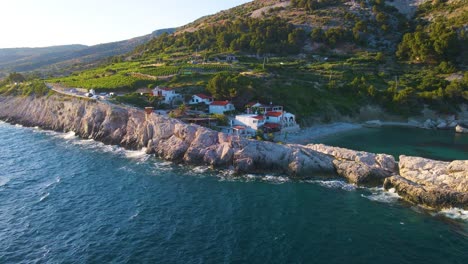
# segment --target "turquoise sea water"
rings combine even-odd
[[[430,130],[402,127],[382,127],[380,128],[362,128],[339,133],[313,140],[313,143],[321,143],[353,149],[377,153],[385,153],[394,155],[396,159],[400,155],[418,156],[435,159],[444,160],[468,159],[468,135],[456,133],[451,130]]]
[[[468,222],[467,215],[454,219],[447,217],[447,213],[430,213],[397,201],[397,197],[384,193],[379,189],[361,189],[337,180],[290,181],[285,177],[262,175],[248,175],[240,178],[234,177],[227,171],[213,171],[203,167],[188,167],[161,161],[140,152],[129,152],[114,146],[105,146],[91,140],[81,140],[70,134],[63,134],[13,126],[0,122],[0,263],[468,263]]]

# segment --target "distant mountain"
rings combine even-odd
[[[173,28],[155,30],[150,34],[126,40],[89,46],[83,45],[71,45],[55,46],[39,48],[14,48],[0,49],[0,76],[10,72],[26,72],[37,71],[45,73],[50,72],[65,71],[70,67],[77,64],[85,64],[95,62],[106,57],[124,54],[131,51],[136,47],[147,42],[153,38],[165,33],[171,33],[176,30]]]

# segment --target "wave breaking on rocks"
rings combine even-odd
[[[179,120],[133,108],[88,100],[53,95],[47,98],[21,97],[0,97],[0,119],[12,123],[64,132],[72,132],[81,138],[98,140],[106,144],[118,145],[131,150],[145,149],[147,154],[154,154],[163,159],[197,166],[206,165],[216,168],[229,168],[239,174],[260,173],[276,173],[286,174],[292,178],[310,178],[314,175],[339,175],[355,185],[379,186],[396,191],[400,196],[409,201],[433,208],[447,208],[451,207],[468,208],[468,161],[443,162],[415,157],[401,156],[398,165],[393,156],[385,154],[376,154],[317,144],[302,145],[294,144],[279,144],[235,137],[193,124],[186,124]]]

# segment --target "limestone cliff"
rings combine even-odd
[[[403,198],[412,202],[436,208],[455,206],[468,209],[468,161],[454,161],[450,163],[414,157],[400,156],[399,167],[392,155],[376,154],[317,144],[301,145],[291,144],[285,145],[233,137],[201,126],[184,123],[178,120],[152,113],[148,114],[141,110],[97,101],[58,96],[47,97],[0,97],[0,119],[28,126],[38,126],[45,129],[67,132],[73,131],[82,138],[91,138],[109,144],[115,144],[130,149],[138,149],[146,147],[148,153],[153,153],[164,159],[194,165],[209,165],[214,167],[231,168],[238,173],[262,173],[269,172],[286,174],[292,177],[308,178],[317,175],[337,174],[350,182],[360,185],[383,186],[387,189],[394,188]]]
[[[82,138],[92,138],[107,144],[117,144],[130,149],[137,149],[146,147],[148,153],[154,153],[163,159],[190,164],[200,164],[211,165],[215,167],[231,167],[238,173],[257,172],[268,172],[285,173],[292,176],[304,176],[311,175],[315,172],[328,173],[333,173],[334,169],[331,157],[300,145],[287,146],[268,142],[235,138],[197,125],[186,124],[181,121],[152,113],[148,114],[141,110],[88,100],[57,96],[47,98],[19,97],[0,97],[0,118],[14,123],[18,123],[28,126],[36,126],[57,131],[73,131]]]

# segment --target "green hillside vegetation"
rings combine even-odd
[[[164,34],[137,48],[128,55],[110,58],[99,68],[75,73],[67,77],[49,78],[48,82],[58,82],[71,87],[95,88],[99,91],[134,91],[139,88],[159,85],[175,88],[188,99],[192,94],[201,92],[210,93],[218,100],[231,99],[239,110],[250,101],[271,102],[284,105],[287,110],[293,112],[304,122],[311,118],[327,121],[338,115],[355,115],[363,105],[379,105],[389,112],[405,116],[417,114],[426,105],[439,112],[454,113],[460,104],[468,102],[468,75],[466,71],[466,37],[467,11],[461,1],[430,1],[422,5],[413,19],[408,19],[395,8],[387,5],[383,0],[363,1],[359,0],[351,7],[340,1],[287,1],[263,0],[253,2],[200,19],[182,28],[173,35]],[[127,101],[140,106],[152,103],[141,97],[142,103],[137,103],[138,96],[132,95]],[[226,55],[235,54],[237,61],[226,60]]]
[[[29,96],[33,95],[39,97],[50,94],[53,92],[45,85],[43,81],[36,79],[29,80],[21,74],[15,72],[10,74],[4,79],[0,83],[0,94],[8,96]]]

